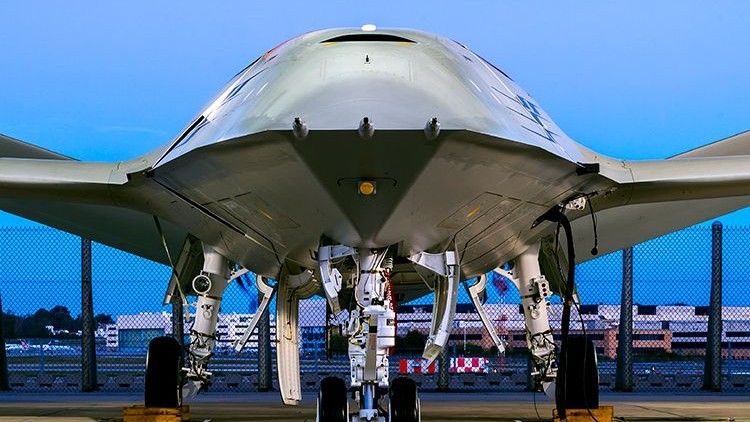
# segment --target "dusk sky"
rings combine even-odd
[[[4,269],[0,279],[0,292],[5,310],[18,314],[32,313],[42,307],[48,309],[59,304],[66,305],[76,316],[80,311],[80,238],[55,230],[39,228],[0,228],[0,268]],[[634,247],[634,302],[642,304],[672,304],[679,303],[701,306],[708,304],[711,279],[711,227],[700,227],[683,230]],[[169,268],[95,243],[93,249],[93,294],[96,312],[115,314],[165,311],[162,300],[170,272]],[[576,284],[585,304],[619,304],[622,275],[622,252],[616,252],[577,266]],[[750,228],[731,228],[724,231],[723,306],[748,306],[747,283],[750,278],[750,268],[747,264],[747,252],[750,248]],[[233,283],[225,293],[222,308],[223,312],[247,312],[257,304],[257,294],[252,281],[247,280],[248,291]],[[519,295],[513,284],[505,280],[506,291],[498,285],[498,277],[490,276],[487,293],[488,303],[518,303]],[[468,297],[463,287],[458,290],[458,303],[469,303]],[[421,304],[431,304],[434,297],[430,294],[415,301]],[[550,299],[555,303],[560,303],[557,296]],[[665,293],[666,285],[674,287]]]
[[[750,14],[750,2],[740,1],[584,2],[577,3],[504,1],[420,2],[379,2],[366,5],[352,2],[190,2],[173,3],[134,1],[120,3],[23,1],[2,3],[0,86],[0,132],[84,160],[119,160],[145,153],[169,141],[231,76],[261,54],[285,40],[313,29],[373,23],[382,27],[411,27],[445,35],[461,42],[498,66],[529,91],[571,137],[600,152],[623,158],[661,158],[750,129],[750,90],[747,18]],[[750,224],[750,210],[722,219],[727,224]],[[0,213],[0,225],[28,225],[27,221]]]

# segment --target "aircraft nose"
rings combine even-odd
[[[242,106],[245,110],[242,122],[248,132],[267,130],[289,129],[290,122],[297,117],[304,121],[308,130],[331,129],[356,129],[364,116],[370,117],[378,129],[424,129],[426,121],[438,115],[442,129],[470,127],[471,120],[476,120],[488,114],[486,105],[471,92],[471,87],[454,71],[428,53],[424,46],[414,42],[357,42],[343,41],[318,43],[296,61],[287,63],[283,62],[265,71],[254,83],[260,85]],[[379,34],[364,32],[368,37]],[[262,95],[256,94],[262,88]]]

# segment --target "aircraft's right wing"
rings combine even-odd
[[[129,181],[121,163],[102,163],[82,162],[0,134],[0,209],[54,227],[100,242],[161,263],[168,263],[161,238],[151,214],[136,209],[131,204],[123,203],[122,197],[113,193]],[[163,221],[161,226],[170,249],[175,257],[187,234],[169,221]]]
[[[665,160],[643,161],[623,161],[618,164],[602,166],[602,174],[611,178],[618,183],[615,190],[597,196],[593,201],[598,227],[600,255],[615,251],[750,205],[750,132],[745,132],[721,141],[698,148]],[[573,229],[578,263],[594,258],[589,252],[593,244],[593,233],[590,216],[581,212],[575,215]]]

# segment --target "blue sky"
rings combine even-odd
[[[750,128],[750,90],[747,18],[750,14],[750,1],[579,2],[468,1],[456,2],[383,2],[375,3],[287,1],[283,2],[184,2],[176,3],[141,1],[119,2],[55,2],[31,1],[0,3],[3,24],[0,28],[0,132],[85,160],[127,159],[155,148],[169,140],[232,75],[262,53],[288,38],[321,27],[375,25],[412,27],[446,35],[460,41],[501,68],[529,91],[570,136],[597,151],[624,158],[662,158]],[[750,224],[749,210],[723,219],[728,224]],[[0,225],[25,225],[26,221],[0,213]]]

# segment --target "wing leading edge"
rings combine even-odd
[[[644,161],[623,161],[613,174],[621,175],[616,190],[598,195],[593,201],[598,226],[600,255],[612,252],[745,207],[750,206],[750,132],[745,132],[729,138],[689,151],[666,160]],[[595,258],[588,252],[593,244],[593,232],[590,219],[586,213],[579,212],[573,221],[574,237],[578,262]]]
[[[138,196],[124,188],[128,180],[126,171],[132,171],[134,163],[97,163],[76,161],[65,156],[0,134],[0,209],[25,218],[91,239],[98,242],[165,264],[167,260],[160,235],[156,228],[151,214],[135,206],[129,200],[129,196]],[[176,253],[187,235],[184,231],[167,221],[163,221],[163,231],[170,249]]]

